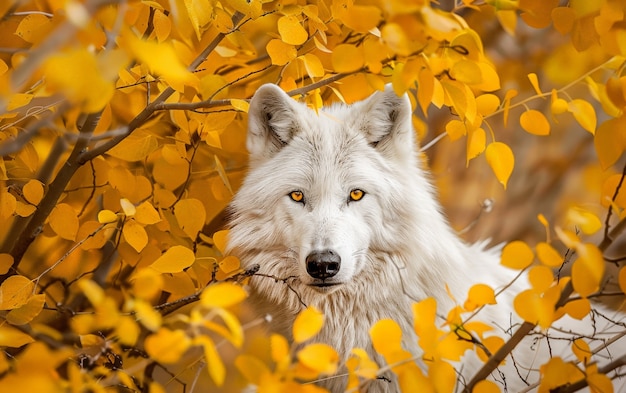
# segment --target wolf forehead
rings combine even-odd
[[[251,166],[274,157],[277,153],[283,153],[285,146],[298,143],[300,152],[308,152],[310,158],[314,158],[317,151],[325,151],[325,156],[340,156],[344,159],[349,159],[351,149],[358,149],[360,156],[368,151],[361,148],[365,145],[377,148],[377,152],[395,159],[412,151],[414,147],[411,104],[406,96],[398,97],[390,87],[381,92],[377,92],[368,98],[350,105],[337,104],[324,108],[317,112],[294,100],[274,84],[262,85],[255,94],[250,102],[247,147],[250,153]]]

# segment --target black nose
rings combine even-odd
[[[324,250],[322,251],[314,251],[309,254],[306,259],[306,268],[308,273],[311,277],[324,280],[334,276],[340,271],[341,259],[337,253],[331,250]]]

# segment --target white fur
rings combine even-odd
[[[251,162],[248,176],[231,204],[233,216],[229,241],[230,252],[240,257],[244,268],[260,265],[259,275],[251,279],[252,297],[260,313],[272,315],[271,329],[289,337],[294,318],[305,305],[313,305],[325,314],[325,326],[316,340],[333,346],[345,361],[353,347],[363,347],[380,365],[385,362],[371,347],[368,330],[378,319],[391,318],[402,327],[405,348],[419,357],[421,352],[414,333],[411,306],[415,301],[431,297],[436,299],[440,316],[456,305],[446,291],[446,285],[459,302],[463,302],[471,285],[481,282],[498,289],[512,281],[516,273],[499,266],[499,251],[465,244],[453,232],[440,211],[433,188],[419,162],[411,121],[411,106],[407,97],[399,97],[389,88],[351,106],[336,105],[316,112],[295,101],[274,85],[263,85],[251,100],[247,145]],[[530,384],[538,380],[537,367],[545,362],[549,353],[542,342],[533,343],[531,337],[518,347],[515,362],[510,360],[492,376],[510,391],[519,391],[527,386],[517,374],[522,374]],[[512,308],[512,297],[521,290],[519,285],[514,285],[498,297],[498,306],[487,307],[477,318],[500,328],[499,334],[506,337],[518,320]],[[321,288],[313,285],[321,282],[307,273],[306,258],[312,251],[333,250],[342,258],[339,273],[323,282],[339,284]],[[459,390],[480,366],[474,356],[466,356],[458,368],[462,373]],[[394,392],[398,389],[394,375],[386,375],[393,382],[375,381],[369,386],[368,392]],[[322,384],[334,393],[344,391],[346,378],[334,378]],[[349,193],[355,189],[366,191],[360,201],[349,201]],[[293,191],[302,191],[305,203],[294,202],[289,195]],[[534,361],[536,348],[540,358]]]

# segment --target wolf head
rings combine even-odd
[[[241,258],[244,268],[259,263],[260,273],[278,280],[291,280],[291,289],[301,301],[309,295],[319,297],[320,292],[331,296],[336,291],[349,291],[355,285],[362,287],[377,280],[377,276],[391,273],[379,254],[415,255],[405,249],[421,242],[425,254],[429,253],[430,228],[438,222],[442,222],[428,182],[418,168],[411,105],[407,96],[398,97],[390,87],[350,106],[335,105],[316,112],[291,98],[275,85],[264,85],[255,94],[250,103],[247,147],[250,153],[250,171],[231,206],[233,217],[229,243],[231,252]],[[285,287],[270,279],[255,276],[253,286],[264,295],[277,302],[297,302]]]

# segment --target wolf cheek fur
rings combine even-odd
[[[335,105],[316,112],[294,101],[275,85],[264,85],[255,94],[250,104],[247,146],[250,153],[250,171],[231,205],[232,217],[228,251],[240,258],[244,268],[259,264],[262,275],[251,278],[251,296],[260,313],[272,315],[270,329],[289,337],[293,320],[304,304],[314,306],[325,315],[325,326],[315,340],[333,346],[345,361],[353,347],[364,348],[381,366],[385,361],[372,349],[368,331],[379,319],[390,318],[397,322],[403,332],[403,346],[419,359],[421,354],[413,328],[412,302],[430,297],[436,299],[440,316],[454,306],[446,286],[456,299],[465,299],[468,290],[474,283],[485,283],[497,289],[512,281],[515,273],[499,266],[498,251],[465,244],[454,233],[441,213],[432,187],[419,162],[411,121],[412,109],[407,96],[399,97],[389,88],[351,106]],[[538,379],[537,367],[547,359],[533,366],[534,351],[542,345],[529,345],[493,377],[513,392]],[[500,336],[515,323],[511,297],[521,290],[514,284],[498,297],[498,306],[485,308],[477,318],[500,329]],[[476,357],[469,353],[458,366],[460,385],[481,366]],[[393,375],[387,375],[391,381],[371,381],[368,392],[396,392],[399,388]],[[339,377],[321,383],[333,393],[343,391],[347,378]]]

